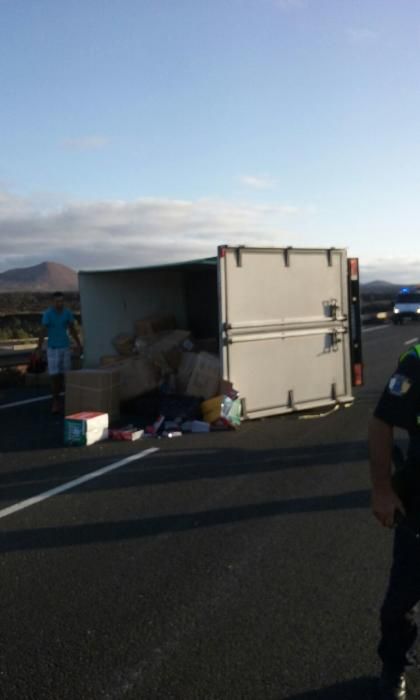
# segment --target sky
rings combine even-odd
[[[79,269],[133,266],[214,255],[218,244],[345,248],[360,259],[363,281],[382,279],[404,283],[420,281],[420,0],[115,0],[0,0],[0,271],[51,260]]]

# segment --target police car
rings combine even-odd
[[[416,288],[412,289],[408,288],[403,288],[398,295],[394,304],[393,311],[393,324],[402,324],[406,318],[420,321],[420,289]]]

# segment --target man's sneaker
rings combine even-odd
[[[379,681],[377,699],[380,700],[407,700],[406,678],[405,673],[397,673],[383,669]]]

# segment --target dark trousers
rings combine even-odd
[[[416,665],[416,654],[414,649],[417,633],[416,614],[418,610],[417,604],[420,600],[420,540],[404,528],[397,525],[395,532],[393,550],[393,559],[388,587],[380,613],[381,631],[381,638],[378,648],[378,653],[383,663],[387,668],[400,673],[408,666]]]

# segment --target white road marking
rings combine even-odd
[[[47,400],[52,399],[52,395],[42,395],[44,396],[19,401],[6,404],[0,405],[0,410],[33,403]],[[61,393],[60,396],[64,396],[64,393]]]
[[[1,510],[0,511],[0,519],[41,502],[53,496],[73,488],[88,481],[103,475],[132,462],[139,460],[153,453],[157,452],[160,448],[151,448],[130,456],[108,466],[87,474],[78,478],[30,498]]]
[[[379,330],[383,330],[390,327],[389,325],[379,325],[381,326],[376,326],[362,329],[362,332],[365,333],[371,332]]]
[[[404,345],[410,345],[418,341],[419,340],[418,337],[414,337],[416,338],[413,338],[404,342]]]
[[[52,398],[52,395],[43,395],[43,396],[15,402],[6,404],[0,405],[0,410],[2,410],[13,407],[32,403],[37,402],[44,401]]]

